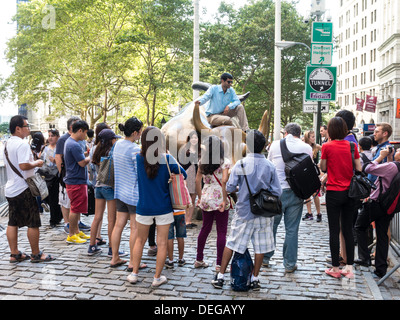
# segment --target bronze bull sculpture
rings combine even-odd
[[[175,158],[179,151],[187,142],[187,138],[190,132],[196,131],[201,139],[211,134],[215,135],[221,138],[224,142],[226,152],[225,153],[230,159],[234,163],[245,155],[246,151],[246,133],[234,126],[227,126],[211,127],[207,120],[203,106],[195,106],[193,101],[184,106],[182,110],[175,116],[168,121],[161,129],[162,132],[165,136],[168,150]],[[198,82],[192,85],[192,89],[205,91],[212,85],[207,83]],[[267,111],[265,111],[258,130],[265,135],[266,133]],[[244,102],[250,94],[250,92],[238,96],[241,102]],[[237,123],[234,117],[232,123]]]

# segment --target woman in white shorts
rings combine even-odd
[[[156,269],[152,286],[157,287],[167,282],[167,278],[161,275],[167,255],[168,234],[171,222],[174,222],[173,211],[169,190],[169,183],[170,175],[165,159],[167,159],[171,172],[178,174],[179,170],[187,177],[185,170],[179,166],[174,158],[166,153],[165,144],[165,138],[159,129],[155,127],[148,127],[142,132],[141,142],[142,148],[140,153],[136,157],[136,165],[139,189],[139,198],[136,209],[137,237],[133,250],[133,271],[128,277],[129,283],[136,283],[138,280],[138,273],[144,246],[148,237],[149,229],[155,219],[157,231],[157,246]]]

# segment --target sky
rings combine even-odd
[[[11,18],[16,12],[16,0],[0,0],[0,78],[7,78],[12,71],[10,66],[6,62],[4,55],[7,40],[13,37],[16,31],[16,24],[11,22]],[[222,0],[200,0],[199,4],[200,6],[201,21],[205,21],[216,12]],[[12,115],[17,112],[17,108],[14,102],[8,101],[0,101],[0,115]],[[310,8],[312,0],[300,0],[297,8],[299,13],[304,16]],[[233,4],[236,9],[237,9],[247,3],[247,0],[225,0],[226,3]],[[334,16],[337,9],[329,7],[338,4],[338,1],[326,1],[327,9],[331,9],[331,15]],[[207,8],[207,14],[202,16],[203,8]],[[289,41],[291,39],[284,39]]]

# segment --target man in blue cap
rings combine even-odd
[[[232,87],[233,81],[233,76],[228,73],[223,73],[220,78],[221,82],[220,85],[214,85],[209,88],[206,93],[195,101],[195,105],[202,105],[209,101],[209,102],[205,107],[205,112],[209,123],[214,127],[225,125],[233,125],[231,117],[237,116],[239,120],[239,126],[243,131],[247,131],[249,128],[246,114],[244,108],[241,104],[241,102]]]

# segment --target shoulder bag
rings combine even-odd
[[[282,205],[281,201],[279,197],[274,195],[269,191],[263,188],[253,195],[250,190],[246,174],[245,173],[243,163],[241,163],[242,168],[247,187],[249,192],[250,204],[251,211],[254,215],[258,216],[267,217],[271,217],[282,214]]]
[[[114,188],[114,171],[113,156],[113,152],[115,144],[114,144],[111,149],[108,155],[108,156],[101,157],[100,162],[99,169],[97,173],[97,179],[100,183]]]
[[[185,209],[191,207],[192,205],[190,194],[185,182],[184,177],[180,170],[180,165],[176,162],[179,170],[179,174],[172,174],[169,166],[167,158],[165,154],[165,159],[168,170],[170,175],[169,184],[169,191],[172,205],[173,209]]]
[[[237,197],[235,193],[228,193],[228,198],[230,202],[230,209],[233,209],[237,199]],[[220,181],[214,173],[213,174],[214,176],[217,181],[222,188],[222,185]]]
[[[352,162],[354,173],[350,183],[350,186],[348,196],[353,199],[359,200],[367,198],[370,196],[371,190],[374,187],[371,182],[367,177],[367,176],[364,172],[355,170],[355,161],[354,156],[355,146],[354,142],[350,142],[351,150]]]
[[[9,159],[8,154],[8,152],[6,148],[6,144],[5,143],[4,152],[7,160],[12,170],[27,183],[29,188],[32,195],[32,196],[36,197],[40,196],[42,200],[46,198],[49,194],[46,182],[39,173],[36,172],[34,175],[25,179],[24,178],[20,172],[16,169]]]

